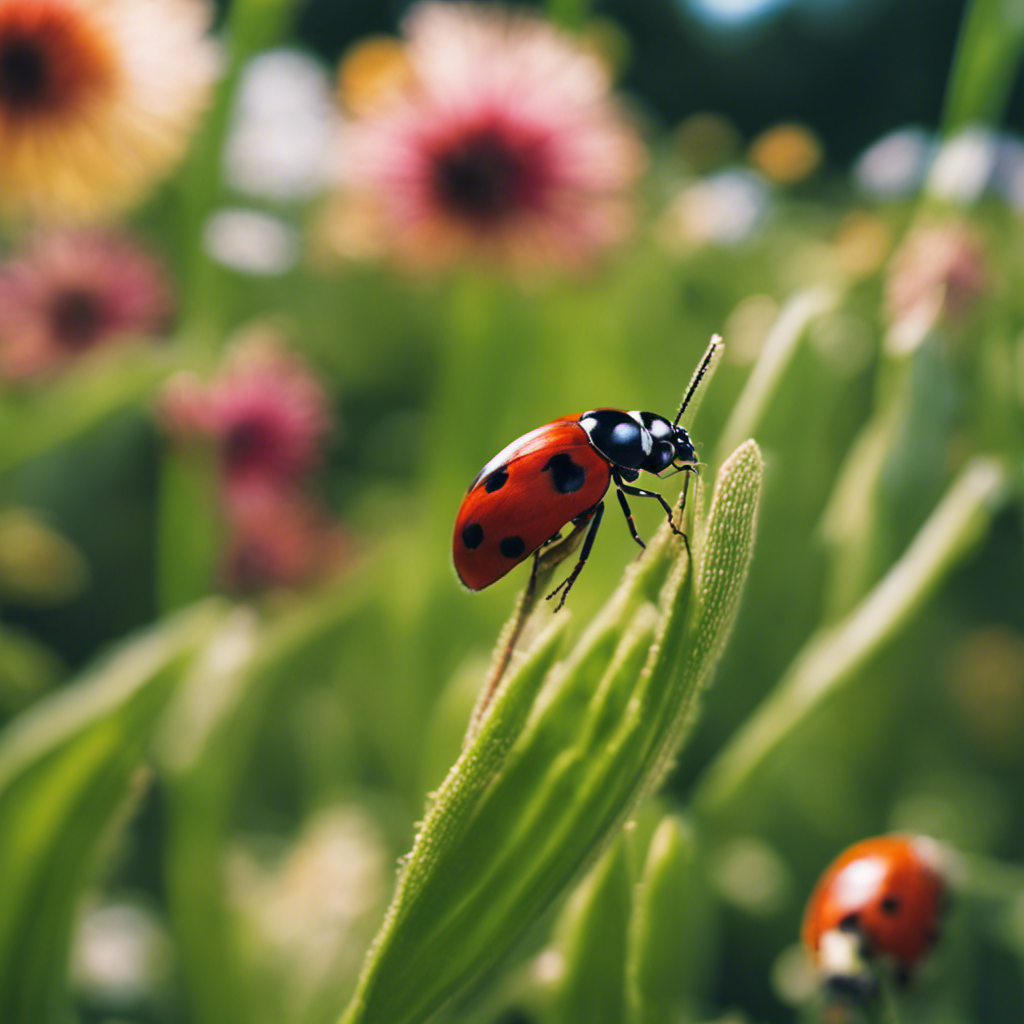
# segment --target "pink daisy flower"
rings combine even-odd
[[[213,438],[219,449],[224,486],[230,500],[240,492],[274,490],[293,486],[315,467],[321,443],[332,426],[327,395],[304,361],[269,338],[256,337],[236,347],[219,376],[208,387],[191,375],[181,375],[171,380],[163,397],[163,414],[172,434],[183,436],[199,434]]]
[[[328,578],[340,568],[347,554],[348,542],[343,532],[315,502],[299,492],[292,490],[261,489],[248,491],[229,504],[227,519],[227,550],[221,569],[222,582],[230,590],[244,592],[262,591],[272,587],[304,587]]]
[[[83,232],[40,235],[23,254],[0,267],[0,376],[19,378],[52,371],[75,361],[88,352],[159,332],[171,309],[171,289],[163,266],[135,242],[121,233]]]
[[[631,224],[629,192],[644,164],[643,146],[611,97],[609,75],[601,61],[572,38],[537,17],[483,4],[430,2],[417,5],[406,20],[408,80],[392,101],[370,110],[350,126],[349,145],[351,185],[372,194],[383,212],[390,242],[399,258],[414,265],[436,265],[473,257],[521,269],[585,264],[604,248],[624,238]]]

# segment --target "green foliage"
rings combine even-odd
[[[127,802],[146,748],[180,677],[221,611],[205,605],[167,623],[121,649],[88,676],[12,724],[0,738],[0,867],[4,896],[0,909],[0,1013],[6,1021],[45,1021],[56,1018],[64,1002],[67,947],[74,911],[94,869],[94,859],[105,833]]]
[[[896,828],[928,832],[955,846],[961,907],[907,1018],[965,1022],[1024,1015],[1019,865],[1024,824],[1024,587],[1024,261],[1020,218],[995,197],[963,197],[870,203],[837,176],[769,190],[765,220],[744,239],[670,241],[672,200],[696,181],[667,139],[654,147],[646,206],[634,241],[579,277],[512,280],[479,265],[421,281],[371,264],[324,265],[313,253],[323,214],[316,204],[261,202],[304,240],[303,264],[279,278],[254,279],[217,263],[201,243],[212,210],[249,199],[231,192],[220,171],[234,95],[245,61],[287,36],[288,0],[238,0],[225,17],[229,46],[220,91],[181,175],[138,219],[171,255],[182,292],[177,330],[167,344],[97,355],[50,379],[0,386],[0,1022],[17,1024],[118,1019],[135,1024],[332,1024],[497,1024],[679,1024],[729,1015],[788,1022],[810,993],[794,952],[803,901],[820,869],[849,841]],[[672,412],[707,337],[722,330],[728,351],[687,419],[702,465],[686,507],[688,546],[640,499],[632,503],[647,550],[638,558],[613,504],[585,572],[558,616],[541,598],[563,575],[578,534],[550,551],[502,630],[527,567],[478,595],[460,592],[449,565],[452,520],[469,479],[511,439],[570,410],[606,405]],[[339,521],[348,556],[334,583],[213,599],[226,540],[213,451],[170,446],[157,423],[155,393],[175,371],[213,368],[228,338],[255,325],[284,334],[322,376],[339,423],[314,485]],[[940,302],[909,348],[899,348],[890,256],[927,219],[966,224],[979,237],[988,269],[971,308],[954,317]],[[1024,43],[1020,3],[978,0],[969,5],[949,86],[944,131],[998,124]],[[116,900],[142,903],[174,960],[168,975],[103,986],[88,976],[92,907]],[[573,30],[586,27],[590,4],[555,0],[547,11]],[[876,240],[859,265],[847,253],[851,224]],[[736,846],[742,886],[724,869]]]
[[[696,999],[701,990],[701,975],[709,957],[710,915],[692,827],[676,816],[665,815],[651,839],[635,899],[636,903],[630,926],[628,955],[625,959],[630,1012],[625,1018],[640,1024],[690,1020],[697,1012]]]
[[[762,470],[758,446],[748,441],[722,466],[706,524],[697,522],[699,569],[691,573],[689,546],[665,524],[568,660],[552,667],[559,627],[549,628],[498,690],[477,731],[437,795],[402,872],[395,897],[344,1021],[400,1023],[422,1019],[508,950],[516,938],[558,895],[662,777],[675,754],[733,623],[752,554]],[[644,598],[663,573],[666,555],[673,559],[655,607]],[[426,950],[445,950],[443,961],[422,953]]]
[[[563,972],[557,992],[554,1019],[562,1024],[583,1020],[592,1021],[596,1024],[612,1024],[625,1019],[626,1001],[623,966],[627,953],[627,931],[631,908],[631,879],[624,841],[619,839],[575,890],[556,932],[556,940],[561,951]]]

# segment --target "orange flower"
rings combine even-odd
[[[209,12],[204,0],[0,0],[0,208],[25,211],[38,216],[75,217],[109,211],[130,204],[183,154],[191,130],[205,103],[214,72],[214,51],[204,34]]]

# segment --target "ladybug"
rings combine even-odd
[[[658,475],[667,470],[697,472],[698,460],[688,431],[678,423],[722,342],[716,336],[699,364],[674,421],[653,412],[600,408],[562,417],[519,437],[490,460],[471,482],[457,514],[453,534],[453,562],[460,581],[471,590],[480,590],[494,583],[522,561],[560,537],[560,530],[569,523],[578,528],[590,522],[578,562],[566,579],[548,597],[561,593],[558,611],[588,558],[604,512],[604,497],[612,481],[632,538],[643,548],[626,496],[652,498],[660,503],[675,534],[682,534],[672,521],[672,508],[659,493],[631,485],[643,470]]]
[[[835,990],[861,996],[871,996],[875,987],[870,964],[882,960],[892,969],[896,982],[904,986],[910,979],[914,970],[938,939],[948,896],[937,844],[925,837],[893,835],[873,838],[855,844],[842,853],[822,875],[808,903],[802,927],[802,938],[828,985]]]

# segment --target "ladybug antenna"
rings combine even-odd
[[[702,360],[692,378],[681,405],[673,423],[674,427],[678,425],[683,414],[697,390],[701,382],[717,355],[724,349],[724,344],[720,335],[714,335]]]

